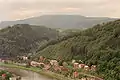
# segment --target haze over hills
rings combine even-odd
[[[12,21],[4,21],[0,23],[0,27],[3,28],[10,25],[19,24],[28,24],[37,25],[41,25],[51,28],[55,28],[70,29],[74,29],[72,28],[76,29],[83,28],[88,28],[93,26],[93,25],[101,23],[110,21],[115,20],[114,18],[100,17],[87,17],[79,15],[42,15],[44,16],[35,17],[22,20]]]

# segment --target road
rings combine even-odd
[[[23,70],[19,69],[11,68],[0,67],[0,69],[3,69],[11,72],[17,75],[22,76],[22,80],[56,80],[43,75],[41,75],[35,72]]]

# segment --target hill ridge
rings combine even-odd
[[[93,26],[93,25],[101,23],[110,21],[115,20],[116,20],[115,18],[97,17],[87,17],[79,15],[44,15],[42,16],[34,17],[21,20],[13,21],[4,21],[0,23],[1,28],[3,28],[9,25],[20,24],[26,24],[37,25],[41,25],[51,28],[59,28],[68,29],[77,28],[75,29],[84,28],[88,28]]]
[[[69,61],[73,59],[77,60],[81,60],[86,64],[90,66],[93,65],[97,65],[98,71],[97,69],[97,74],[98,74],[104,77],[105,80],[118,80],[120,79],[119,75],[120,67],[119,63],[120,65],[120,20],[116,20],[111,22],[100,24],[97,25],[92,28],[83,31],[82,30],[80,34],[71,38],[69,38],[60,42],[61,43],[54,44],[54,42],[50,43],[54,45],[50,45],[43,49],[37,52],[37,55],[35,55],[35,59],[40,56],[43,56],[47,58],[59,60],[59,57],[61,57],[60,61]]]

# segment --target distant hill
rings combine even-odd
[[[29,53],[33,53],[41,44],[42,41],[48,41],[52,39],[56,39],[58,36],[58,32],[56,30],[48,28],[42,26],[38,26],[25,24],[16,24],[18,25],[10,26],[1,30],[0,31],[0,56],[5,55],[9,55],[7,56],[14,57],[12,56],[16,57],[18,55],[25,55]]]
[[[42,15],[44,16],[35,17],[22,20],[12,21],[4,21],[0,23],[0,27],[2,28],[10,25],[19,24],[26,24],[37,25],[41,25],[51,28],[56,28],[69,29],[78,28],[76,29],[81,28],[88,28],[93,26],[93,25],[101,23],[110,21],[115,20],[115,19],[103,17],[86,17],[78,15]]]
[[[120,80],[120,60],[120,20],[116,20],[116,21],[106,23],[99,25],[99,24],[93,27],[94,28],[87,29],[83,31],[81,31],[70,36],[70,35],[67,37],[62,38],[64,39],[60,39],[55,41],[51,41],[47,46],[41,47],[38,51],[36,57],[35,55],[35,59],[40,56],[43,56],[48,58],[55,59],[65,60],[65,61],[74,59],[78,60],[82,60],[85,63],[91,66],[92,65],[97,65],[98,71],[97,69],[97,74],[98,74],[104,77],[104,80]]]

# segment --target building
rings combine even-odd
[[[56,60],[50,60],[50,64],[54,66],[58,66],[58,61]]]
[[[23,61],[24,60],[28,60],[28,57],[24,56],[22,56]]]
[[[85,64],[84,69],[87,71],[91,70],[90,69],[90,67],[86,65]]]
[[[40,62],[42,62],[46,59],[42,56],[39,57]]]
[[[30,65],[34,67],[41,66],[39,65],[44,65],[44,63],[40,63],[35,61],[31,61]]]
[[[82,70],[85,66],[85,64],[79,64],[79,68],[82,68]]]
[[[73,64],[74,68],[74,69],[78,69],[79,67],[79,63],[75,63]]]
[[[77,60],[72,60],[73,65],[76,61]]]
[[[49,64],[45,64],[43,69],[45,70],[49,70],[51,67],[51,65]]]
[[[73,76],[74,78],[78,78],[79,76],[79,74],[76,70],[74,73],[73,71]]]

